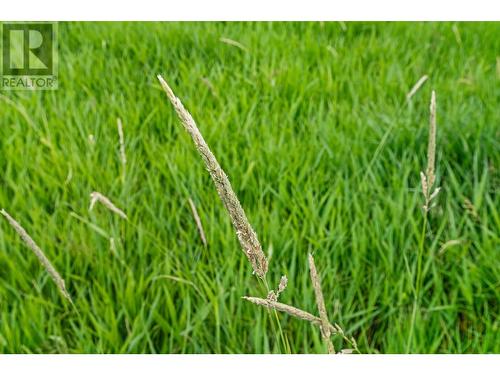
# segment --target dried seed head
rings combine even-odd
[[[428,199],[428,188],[427,179],[424,173],[422,172],[420,172],[421,182],[422,190],[425,198]]]
[[[428,77],[427,75],[423,75],[412,88],[408,93],[406,98],[407,98],[408,102],[411,99],[424,83],[427,81]]]
[[[194,203],[191,198],[188,198],[188,200],[191,210],[193,216],[200,236],[202,242],[205,247],[207,246],[207,242],[205,234],[200,217],[199,216],[197,209]]]
[[[327,345],[328,351],[330,354],[334,354],[335,352],[333,345],[330,339],[331,332],[330,331],[330,325],[327,314],[323,295],[320,282],[319,276],[318,276],[313,256],[309,253],[308,260],[309,258],[310,274],[313,286],[315,293],[317,305],[321,321],[321,332],[324,340]]]
[[[62,295],[72,303],[72,299],[66,289],[64,280],[57,271],[43,252],[34,241],[28,234],[24,228],[3,209],[0,212],[7,220],[9,223],[15,230],[28,247],[32,250],[57,286]]]
[[[321,327],[322,323],[320,318],[310,313],[290,305],[284,304],[273,300],[246,296],[242,298],[252,303],[257,305],[275,309],[275,310],[286,313],[299,319],[308,321],[317,326]],[[343,336],[347,341],[351,342],[351,340],[346,338],[341,328],[337,324],[333,325],[328,323],[328,329],[331,334],[339,334]]]
[[[473,217],[475,221],[480,221],[480,218],[476,208],[470,200],[466,198],[464,198],[464,202],[463,205],[467,213]]]
[[[431,195],[430,194],[429,201],[431,201],[435,198],[436,198],[439,193],[441,189],[441,187],[438,187],[438,189],[437,187]]]
[[[427,164],[426,172],[420,174],[423,193],[425,200],[423,207],[426,214],[433,206],[431,201],[436,198],[440,190],[439,186],[431,193],[435,180],[435,166],[436,144],[436,98],[435,91],[432,91],[430,106],[429,132],[428,141]]]
[[[287,285],[287,277],[284,275],[283,275],[280,280],[280,282],[276,291],[270,290],[267,296],[267,299],[271,301],[277,301],[280,295],[285,289]]]
[[[427,177],[428,189],[431,189],[435,181],[435,164],[436,142],[436,98],[435,91],[432,91],[431,98],[430,109],[429,130],[429,134],[427,160],[428,164],[427,165],[426,175]]]
[[[248,49],[242,44],[234,40],[228,38],[222,37],[219,40],[224,43],[229,45],[234,46],[246,52],[248,52]]]
[[[264,299],[256,297],[250,297],[246,296],[242,298],[257,305],[275,309],[279,311],[287,313],[297,318],[308,321],[316,325],[321,325],[321,319],[305,311],[299,309],[295,307],[268,299]],[[335,329],[332,325],[331,329],[333,330]]]
[[[111,200],[102,194],[98,192],[93,192],[90,194],[91,200],[89,210],[90,211],[92,210],[96,202],[100,202],[111,211],[115,213],[121,217],[126,220],[128,220],[127,215],[120,209],[115,206],[111,201]]]
[[[221,167],[205,141],[190,113],[184,107],[181,102],[175,95],[164,79],[159,74],[157,77],[168,98],[174,107],[181,122],[185,129],[190,135],[207,168],[216,187],[218,193],[229,215],[236,232],[239,241],[243,251],[249,260],[255,273],[261,278],[264,278],[268,268],[267,260],[262,250],[262,248],[256,234],[251,226],[241,205],[233,189],[227,176]]]
[[[280,280],[280,282],[278,288],[278,294],[281,294],[285,289],[287,285],[288,280],[286,276],[287,275],[283,275]]]
[[[269,292],[266,298],[266,299],[270,301],[276,302],[278,297],[277,297],[276,293],[272,290],[270,291]]]
[[[124,138],[123,127],[122,122],[120,118],[117,118],[117,127],[119,136],[120,154],[121,163],[122,163],[124,170],[126,165],[127,162],[125,150],[125,143]]]

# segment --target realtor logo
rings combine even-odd
[[[2,39],[1,52],[2,59],[0,77],[0,88],[8,90],[48,90],[57,89],[57,53],[56,28],[57,24],[53,23],[2,23]]]

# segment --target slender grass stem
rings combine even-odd
[[[282,328],[279,317],[276,310],[274,309],[273,308],[273,312],[269,311],[269,313],[273,315],[274,319],[276,322],[277,328],[274,324],[272,320],[271,321],[272,327],[276,337],[276,333],[278,333],[286,354],[291,354],[291,349]],[[271,290],[267,281],[267,279],[261,279],[266,290],[267,295]],[[281,352],[281,348],[279,347],[280,352]],[[279,346],[279,341],[278,344]]]
[[[406,353],[409,353],[412,344],[417,313],[420,309],[421,296],[422,276],[422,263],[425,241],[425,236],[428,218],[427,217],[427,212],[424,212],[424,216],[422,228],[419,240],[419,245],[417,257],[417,266],[415,279],[414,292],[414,300],[411,318],[410,327],[410,332],[408,338],[406,349]]]

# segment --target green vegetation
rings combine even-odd
[[[289,283],[279,300],[318,315],[313,287],[310,281],[307,256],[312,251],[319,272],[329,318],[357,340],[361,353],[417,352],[422,353],[475,353],[500,352],[499,328],[500,272],[500,173],[500,23],[60,23],[59,28],[59,89],[55,91],[0,91],[0,205],[22,224],[65,280],[74,308],[62,295],[36,257],[0,215],[0,352],[141,353],[285,353],[285,341],[292,353],[321,353],[326,351],[319,329],[282,313],[273,314],[240,298],[246,295],[266,297],[238,243],[227,214],[188,134],[183,130],[155,75],[162,74],[193,116],[205,138],[227,174],[269,258],[268,286],[275,289],[284,273]],[[428,215],[422,252],[419,306],[410,338],[418,251],[421,246],[424,202],[419,173],[426,170],[430,91],[435,89],[437,98],[436,186],[443,187]],[[100,191],[128,215],[127,221],[98,204],[89,212],[90,192]],[[127,164],[123,172],[116,121],[119,116],[123,123]],[[188,201],[190,196],[196,206],[209,244],[203,245]],[[409,102],[406,95],[423,74],[430,76]],[[334,338],[335,348],[342,348],[342,339]]]

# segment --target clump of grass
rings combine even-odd
[[[249,222],[243,209],[233,189],[227,176],[209,148],[190,113],[186,110],[181,102],[175,95],[164,79],[159,74],[157,77],[168,98],[174,107],[185,129],[191,136],[199,153],[202,157],[216,187],[218,193],[227,210],[237,234],[239,241],[244,252],[251,264],[256,275],[262,279],[264,279],[268,269],[268,263],[256,234]]]
[[[60,275],[40,248],[29,235],[23,227],[3,209],[0,212],[3,215],[25,243],[33,252],[39,260],[40,262],[49,274],[58,288],[61,294],[71,303],[73,303],[71,297],[67,291],[65,285],[65,281]]]
[[[92,210],[96,202],[100,202],[102,204],[111,211],[126,220],[128,220],[128,218],[126,214],[112,203],[111,200],[102,194],[94,191],[90,194],[91,200],[89,210],[90,211]]]

